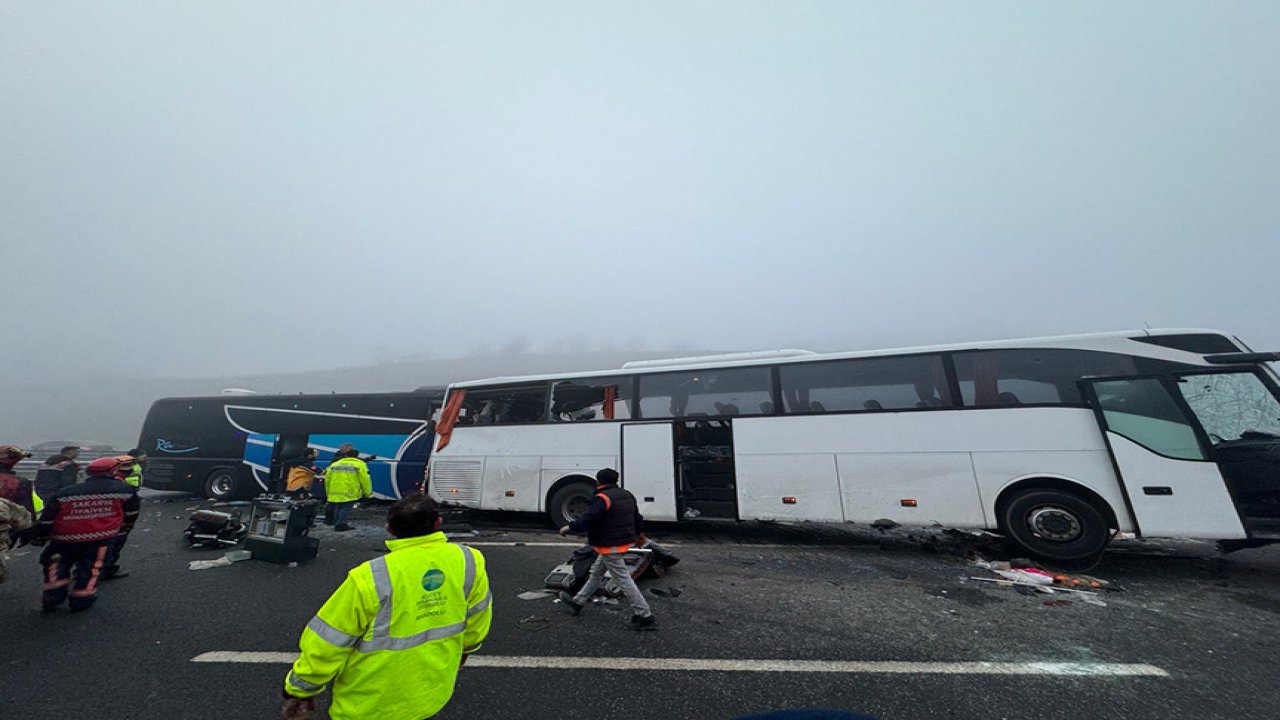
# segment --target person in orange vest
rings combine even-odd
[[[606,573],[613,577],[630,603],[633,611],[629,626],[636,630],[656,630],[656,621],[647,602],[632,577],[623,557],[643,530],[643,521],[635,497],[628,491],[618,486],[619,473],[611,468],[604,468],[597,473],[597,487],[594,502],[587,512],[559,530],[560,535],[585,532],[597,555],[586,582],[575,596],[563,591],[558,594],[564,606],[575,615],[579,614],[601,583]]]

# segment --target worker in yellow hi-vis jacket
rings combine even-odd
[[[441,711],[452,695],[458,669],[487,636],[493,611],[483,555],[468,546],[451,544],[439,530],[441,519],[437,503],[422,494],[398,500],[389,510],[386,529],[396,538],[385,543],[391,552],[355,567],[307,625],[300,639],[301,654],[285,679],[282,717],[288,720],[305,720],[315,708],[314,697],[332,682],[332,699],[328,714],[335,720],[378,718],[382,720],[420,720]]]

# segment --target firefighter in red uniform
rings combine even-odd
[[[141,501],[134,488],[113,476],[121,462],[118,458],[109,457],[95,460],[88,465],[86,481],[62,488],[48,498],[32,544],[50,543],[39,558],[45,570],[43,606],[46,611],[57,609],[68,598],[71,611],[85,610],[95,602],[98,583],[110,549],[117,537],[131,529],[137,518]]]

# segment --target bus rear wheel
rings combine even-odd
[[[218,501],[226,501],[235,499],[238,494],[238,482],[235,473],[228,469],[219,469],[210,473],[205,482],[204,493],[207,498]]]
[[[1012,545],[1036,559],[1070,565],[1091,565],[1099,559],[1109,540],[1108,524],[1102,512],[1090,502],[1070,492],[1048,489],[1028,489],[1018,493],[1005,504],[1002,516],[1006,536]]]
[[[593,500],[594,490],[594,485],[588,482],[573,482],[565,485],[554,492],[547,504],[547,515],[556,528],[563,527],[587,512]]]

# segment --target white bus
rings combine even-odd
[[[1207,538],[1247,546],[1280,539],[1280,387],[1268,361],[1280,359],[1280,353],[1254,353],[1232,336],[1206,330],[1148,330],[830,355],[787,351],[630,363],[619,370],[460,382],[449,387],[428,469],[428,492],[442,502],[478,509],[546,513],[557,526],[585,510],[592,497],[594,472],[616,466],[646,518],[663,521],[742,520],[871,523],[886,519],[904,525],[998,530],[1023,551],[1046,560],[1077,561],[1095,558],[1118,532],[1151,537]]]

